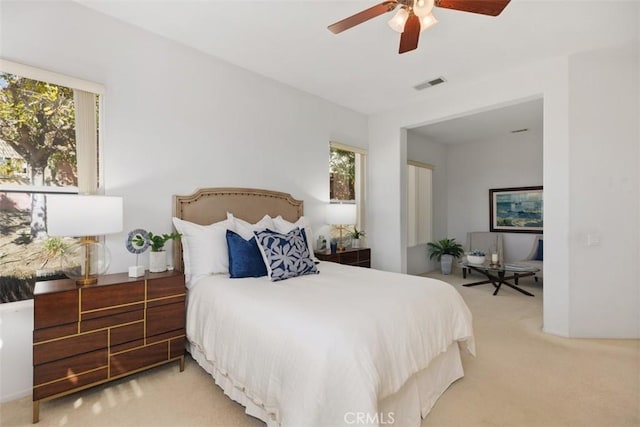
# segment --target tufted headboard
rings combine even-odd
[[[261,189],[243,188],[202,188],[189,195],[173,195],[173,216],[198,224],[205,225],[224,220],[229,212],[237,217],[253,223],[258,221],[266,214],[275,217],[280,215],[289,222],[296,222],[303,214],[303,201],[295,199],[287,193]],[[182,252],[182,246],[180,240],[175,240],[173,246],[174,250],[173,259],[175,270],[184,271]]]

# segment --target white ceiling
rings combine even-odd
[[[464,116],[412,129],[411,131],[423,136],[430,141],[445,144],[480,142],[502,138],[511,134],[515,131],[526,129],[527,132],[542,136],[543,126],[543,101],[542,98]]]
[[[365,114],[382,112],[431,96],[438,88],[417,92],[413,85],[441,76],[447,79],[446,85],[461,84],[487,74],[547,58],[603,47],[638,38],[638,2],[607,0],[512,0],[500,16],[492,17],[438,8],[433,9],[440,23],[421,35],[418,50],[398,55],[399,35],[386,25],[392,14],[383,15],[337,35],[326,30],[328,25],[376,4],[382,0],[333,1],[315,0],[274,1],[214,0],[75,0],[91,8],[192,47],[226,61]]]

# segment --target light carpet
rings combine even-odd
[[[476,358],[463,352],[465,375],[448,389],[422,423],[422,427],[497,427],[528,427],[579,426],[608,427],[640,426],[640,340],[624,340],[565,339],[542,333],[542,287],[529,279],[521,280],[522,287],[534,293],[536,297],[529,297],[504,287],[496,297],[492,296],[493,287],[489,285],[466,288],[460,284],[481,279],[476,273],[466,280],[457,273],[449,276],[429,275],[449,282],[458,289],[473,313],[477,350]],[[177,362],[69,396],[41,404],[41,426],[263,426],[262,422],[244,414],[243,408],[226,397],[213,381],[192,359],[187,358],[185,372],[179,373]],[[0,425],[6,427],[30,425],[32,405],[30,396],[0,405]]]

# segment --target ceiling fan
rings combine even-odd
[[[401,34],[399,55],[417,48],[420,33],[438,22],[432,13],[433,6],[493,16],[498,16],[511,0],[386,0],[381,3],[328,26],[329,31],[337,34],[385,13],[390,12],[401,6],[389,23],[390,27]]]

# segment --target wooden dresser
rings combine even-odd
[[[369,248],[360,248],[356,249],[352,248],[348,248],[343,251],[332,254],[329,252],[315,252],[315,256],[322,261],[336,262],[341,264],[358,266],[370,268],[371,264],[371,253]]]
[[[185,284],[183,275],[176,272],[151,273],[139,278],[129,278],[126,273],[100,276],[97,284],[83,287],[77,286],[74,281],[66,279],[36,283],[34,291],[33,374],[33,423],[39,422],[39,405],[41,401],[52,399],[172,361],[180,361],[180,370],[184,370],[185,334]]]

